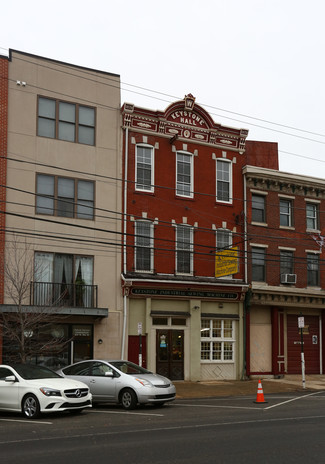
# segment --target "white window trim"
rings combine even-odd
[[[175,189],[176,196],[184,198],[193,198],[194,196],[194,154],[184,150],[178,150],[176,153],[176,191]],[[186,195],[178,193],[177,192],[178,189],[177,186],[178,181],[177,180],[178,173],[177,166],[178,165],[177,158],[178,154],[184,154],[190,156],[191,161],[190,164],[190,174],[191,178],[190,187],[190,195]]]
[[[183,224],[175,224],[175,252],[176,250],[175,257],[175,273],[178,275],[193,275],[193,264],[194,258],[193,260],[194,240],[194,228],[193,226],[182,223]],[[188,227],[190,230],[190,273],[178,272],[177,267],[177,255],[178,251],[177,244],[177,230],[180,226],[184,227]]]
[[[315,233],[316,232],[320,233],[319,226],[319,203],[315,201],[306,200],[305,198],[306,204],[306,231],[311,231]],[[315,210],[316,214],[315,217],[307,216],[307,205],[308,203],[314,206],[315,206]],[[316,227],[314,228],[310,228],[307,226],[307,222],[308,218],[311,219],[313,219],[315,222]]]
[[[155,147],[149,144],[143,143],[137,143],[135,149],[135,190],[138,191],[149,193],[153,193],[154,191],[154,171],[155,165],[154,167],[155,153]],[[137,175],[138,153],[137,151],[138,147],[150,148],[151,150],[151,184],[150,189],[139,188],[137,185],[138,184],[137,179]]]
[[[220,158],[216,158],[216,170],[215,168],[216,176],[216,202],[220,203],[231,204],[233,203],[233,196],[232,192],[233,186],[232,187],[233,182],[233,178],[232,161],[224,158],[218,157]],[[217,189],[218,182],[218,178],[217,180],[218,175],[218,171],[217,167],[218,165],[218,161],[221,161],[225,163],[229,163],[229,201],[223,200],[219,200],[218,197],[218,187]]]
[[[209,337],[200,337],[200,342],[208,342],[210,345],[210,360],[204,359],[200,359],[201,364],[235,364],[236,342],[236,324],[234,319],[212,318],[205,317],[201,319],[206,319],[210,321]],[[210,333],[212,329],[212,321],[221,319],[222,325],[222,332],[224,329],[224,324],[225,320],[231,320],[232,324],[232,338],[218,337],[210,337]],[[213,342],[218,342],[222,344],[222,360],[212,360],[212,346]],[[232,349],[233,359],[231,360],[223,360],[224,355],[224,351],[223,347],[225,342],[233,344],[233,351]],[[200,346],[200,358],[202,351]]]
[[[279,202],[279,206],[280,222],[281,220],[281,216],[284,216],[289,218],[289,225],[279,225],[280,228],[289,229],[294,229],[294,216],[293,218],[294,210],[294,202],[293,204],[294,197],[284,196],[280,195],[279,198],[280,204]],[[282,199],[288,202],[289,208],[289,214],[283,213],[281,213],[281,209],[280,205]]]
[[[141,220],[141,219],[135,221],[135,238],[134,259],[134,269],[138,272],[151,274],[153,272],[154,266],[154,223],[151,221]],[[150,248],[150,270],[147,270],[137,269],[137,250],[138,246],[140,248],[137,244],[137,224],[141,222],[145,222],[150,224],[150,243],[149,247],[141,247],[143,248]]]

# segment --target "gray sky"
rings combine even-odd
[[[122,87],[121,102],[131,102],[137,105],[162,110],[172,101],[190,92],[196,97],[196,101],[207,109],[215,121],[230,126],[249,129],[249,140],[275,141],[279,143],[280,170],[325,178],[325,132],[323,112],[325,107],[324,77],[325,23],[325,0],[185,0],[123,0],[119,1],[101,0],[58,0],[51,2],[36,0],[6,2],[2,0],[0,6],[1,23],[0,30],[0,54],[6,54],[9,48],[121,75]]]

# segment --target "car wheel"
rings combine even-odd
[[[137,397],[134,391],[130,389],[126,389],[122,391],[121,396],[121,403],[124,409],[129,410],[133,409],[136,407],[137,403]]]
[[[28,394],[23,398],[22,405],[22,412],[25,417],[29,419],[34,419],[40,416],[40,405],[38,399],[32,394]]]

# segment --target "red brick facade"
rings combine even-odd
[[[245,137],[242,137],[240,131],[235,129],[230,130],[214,124],[209,115],[199,106],[195,105],[195,115],[205,121],[200,126],[200,121],[184,117],[185,121],[199,124],[191,130],[184,127],[185,137],[174,136],[181,127],[180,118],[173,120],[173,115],[182,113],[184,109],[184,101],[171,105],[164,114],[150,113],[146,110],[135,107],[131,125],[128,130],[128,169],[127,210],[128,214],[127,229],[128,238],[127,257],[127,272],[134,272],[134,221],[142,217],[145,212],[147,220],[156,221],[154,238],[155,240],[154,273],[175,275],[175,224],[182,224],[184,216],[187,224],[194,227],[194,252],[193,275],[213,278],[215,270],[215,252],[216,244],[215,229],[227,224],[226,228],[233,230],[233,245],[240,249],[240,260],[239,273],[233,277],[244,279],[243,252],[244,248],[243,191],[242,168],[246,163],[245,153],[239,153],[238,147],[240,143],[244,144]],[[136,146],[140,144],[144,144],[155,148],[154,173],[154,187],[152,192],[144,192],[136,188],[135,179]],[[176,193],[176,152],[185,152],[193,154],[193,164],[194,192],[192,196],[187,198]],[[230,203],[216,201],[216,159],[227,159],[232,166],[232,191]],[[214,146],[217,131],[223,132],[224,149],[220,147],[220,142]],[[130,116],[126,112],[123,120],[127,122]],[[167,132],[169,123],[174,128]],[[237,146],[236,150],[229,149],[232,145]],[[151,127],[154,134],[150,134]],[[147,125],[147,130],[142,129]]]
[[[126,191],[124,199],[125,239],[123,269],[123,283],[128,323],[129,359],[137,362],[137,353],[133,351],[133,340],[137,335],[137,327],[140,322],[147,347],[143,356],[149,368],[173,379],[199,380],[216,378],[216,369],[222,378],[241,378],[243,367],[243,302],[247,288],[245,281],[245,225],[243,193],[244,189],[242,170],[246,163],[245,146],[247,131],[216,124],[205,110],[194,102],[195,98],[190,95],[183,100],[173,103],[164,111],[152,111],[126,104],[122,108],[124,138],[123,153]],[[210,344],[201,337],[201,319],[205,325],[214,322],[230,329],[232,340],[217,344],[219,352],[212,355],[207,348]],[[220,274],[220,265],[216,257],[216,250],[227,250],[237,247],[238,268],[227,274]],[[178,234],[189,234],[185,247]],[[148,231],[138,232],[143,226]]]
[[[325,229],[325,180],[282,172],[276,170],[248,166],[244,168],[247,185],[247,233],[248,279],[252,287],[247,338],[247,374],[295,374],[301,372],[301,340],[298,328],[298,317],[303,316],[305,320],[303,345],[306,353],[306,373],[323,373],[325,368],[324,360],[325,351],[321,341],[324,333],[325,301],[325,263],[323,257],[323,249],[320,245]],[[260,334],[264,332],[263,341]]]

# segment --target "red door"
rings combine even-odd
[[[131,336],[131,334],[128,338],[128,360],[136,364],[140,364],[139,363],[140,341],[139,336]],[[141,338],[142,348],[142,367],[146,368],[147,366],[146,351],[146,336],[142,334]]]
[[[305,362],[305,374],[320,374],[320,368],[319,321],[319,316],[304,316],[304,320],[305,326],[303,330],[303,347]],[[298,327],[298,315],[287,315],[287,337],[288,367],[288,374],[301,374],[301,335],[300,330]]]

